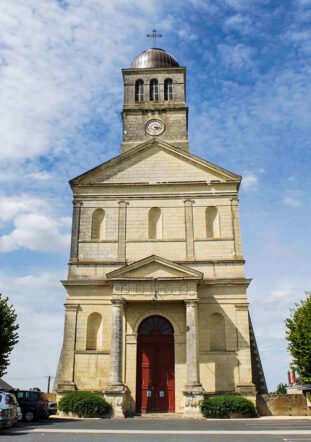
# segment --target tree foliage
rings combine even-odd
[[[277,388],[275,392],[277,394],[287,394],[287,384],[279,383],[277,386]]]
[[[299,377],[302,383],[311,383],[311,292],[306,292],[306,298],[295,305],[295,309],[291,310],[291,316],[285,320],[287,331],[286,339],[289,341],[288,348],[293,360],[292,366],[298,374]]]
[[[9,305],[9,301],[7,297],[3,297],[0,293],[0,378],[6,373],[6,369],[9,364],[9,356],[13,349],[15,344],[18,342],[19,338],[17,331],[19,329],[19,325],[16,322],[17,316],[14,309],[12,305]]]

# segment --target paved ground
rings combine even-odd
[[[132,419],[120,420],[67,420],[53,419],[43,422],[38,422],[33,425],[20,424],[16,427],[1,433],[1,441],[20,442],[85,442],[178,442],[244,442],[248,441],[257,442],[311,442],[311,418],[293,419],[288,418],[278,419],[216,420],[171,419],[143,418],[136,417]]]

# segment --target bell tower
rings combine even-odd
[[[130,67],[122,70],[124,85],[124,102],[122,114],[123,128],[123,140],[121,146],[121,153],[126,151],[155,137],[184,150],[188,151],[188,109],[186,105],[186,67],[180,67],[176,59],[170,54],[160,48],[151,48],[143,52],[135,58]]]

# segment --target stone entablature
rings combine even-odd
[[[188,281],[182,280],[178,281],[153,279],[152,281],[145,280],[127,281],[129,280],[119,281],[113,281],[113,297],[121,297],[127,301],[179,301],[189,299],[198,299],[197,281]]]

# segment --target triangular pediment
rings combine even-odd
[[[202,159],[162,141],[153,138],[152,140],[137,146],[119,156],[112,159],[70,181],[71,185],[92,185],[143,184],[195,182],[230,182],[234,181],[238,183],[242,180],[240,176],[219,167]]]
[[[184,279],[202,279],[203,275],[202,273],[198,271],[183,265],[177,264],[173,262],[155,255],[149,257],[126,266],[122,267],[107,274],[107,278],[110,280],[119,279],[162,279],[171,278]]]

